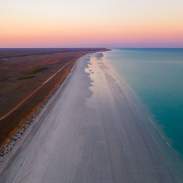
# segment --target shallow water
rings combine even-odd
[[[124,77],[130,86],[135,92],[140,99],[147,107],[151,113],[153,117],[155,122],[160,126],[163,131],[165,135],[169,140],[172,147],[183,157],[183,91],[183,49],[116,49],[105,53],[105,57],[116,69],[121,77]]]

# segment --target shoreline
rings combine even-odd
[[[42,113],[35,119],[41,123],[34,123],[34,128],[23,143],[21,147],[6,168],[6,171],[2,172],[2,183],[11,182],[17,183],[20,182],[32,183],[36,182],[43,183],[50,183],[53,179],[56,183],[61,181],[65,183],[69,182],[78,183],[95,182],[106,183],[106,181],[110,183],[132,182],[151,183],[181,183],[182,179],[174,169],[174,162],[167,162],[167,156],[165,156],[162,142],[154,131],[155,129],[149,128],[146,114],[134,99],[133,93],[130,92],[127,83],[120,82],[108,66],[104,62],[102,55],[96,53],[83,57],[78,60],[76,67],[63,89],[59,89],[49,102],[44,108]]]
[[[104,58],[102,69],[106,71],[106,75],[111,75],[109,76],[114,81],[110,81],[110,82],[115,83],[117,83],[120,88],[121,91],[124,92],[124,97],[128,104],[130,101],[130,111],[132,115],[138,115],[136,116],[142,119],[142,121],[141,119],[142,124],[138,125],[138,128],[147,132],[149,136],[153,138],[157,141],[161,152],[165,157],[163,162],[161,163],[165,163],[170,171],[176,178],[175,182],[180,181],[182,180],[183,176],[182,177],[183,169],[183,160],[181,154],[180,154],[172,147],[170,142],[159,126],[155,123],[154,119],[151,114],[151,113],[145,105],[141,102],[139,97],[137,96],[135,92],[128,84],[124,78],[123,80],[114,67],[109,61],[105,60],[105,55],[104,53]],[[91,77],[92,83],[95,83],[95,77]],[[94,88],[93,93],[96,89],[93,86],[90,88]],[[91,66],[93,64],[89,64],[89,68]],[[91,70],[93,69],[89,69],[87,70]],[[96,84],[91,84],[94,85]]]
[[[31,131],[32,128],[34,128],[34,123],[38,122],[37,118],[44,113],[44,109],[47,104],[48,106],[50,102],[48,101],[53,100],[54,100],[55,97],[53,96],[57,95],[58,89],[52,92],[52,93],[48,98],[47,100],[43,102],[41,106],[39,106],[38,110],[32,114],[32,116],[29,121],[28,119],[25,124],[19,128],[18,129],[15,134],[11,137],[10,141],[4,145],[3,146],[5,147],[0,147],[4,149],[0,149],[3,154],[3,155],[0,156],[0,175],[4,169],[13,156],[17,153],[17,151],[21,146],[24,141]],[[63,82],[59,87],[59,88],[63,88],[75,68],[76,62],[72,68],[70,72]],[[17,140],[14,140],[15,139]]]
[[[18,128],[16,130],[9,138],[8,142],[6,142],[1,146],[0,147],[0,175],[2,171],[3,171],[7,164],[11,159],[17,152],[16,152],[21,146],[21,145],[29,134],[30,132],[31,134],[31,129],[34,128],[34,123],[39,123],[39,120],[38,120],[42,114],[44,113],[46,106],[53,105],[52,103],[51,105],[51,101],[54,101],[56,97],[63,89],[69,80],[72,74],[76,68],[79,60],[88,55],[92,53],[86,53],[75,61],[70,71],[66,77],[61,84],[58,85],[42,103],[36,110],[35,112],[31,114],[25,122]],[[60,70],[64,69],[65,68],[60,68],[54,75],[54,76],[52,75],[46,82],[54,77]],[[43,85],[47,84],[44,81]],[[39,88],[42,86],[38,87]]]
[[[143,116],[142,118],[146,119],[143,124],[147,127],[148,131],[150,128],[151,135],[155,136],[158,140],[159,139],[162,145],[162,148],[164,148],[167,158],[175,162],[172,164],[176,164],[177,163],[180,167],[183,174],[183,156],[177,151],[173,147],[171,144],[171,141],[166,135],[159,124],[156,121],[153,116],[153,115],[146,105],[143,103],[142,102],[135,92],[129,85],[125,79],[125,78],[122,74],[122,78],[118,73],[117,69],[107,60],[106,59],[104,64],[108,67],[109,73],[111,73],[112,72],[116,81],[117,82],[118,82],[121,87],[121,91],[122,89],[125,93],[126,98],[127,96],[127,100],[131,101],[132,106],[132,110],[135,110],[136,108],[136,112],[141,116],[143,112]],[[169,162],[170,164],[172,163],[170,162]]]
[[[12,52],[5,49],[4,51],[0,50],[0,54],[8,54],[12,57],[9,60],[1,62],[1,75],[2,79],[0,83],[2,89],[0,93],[1,97],[0,98],[1,103],[0,112],[0,144],[2,150],[4,144],[10,143],[10,139],[16,132],[22,126],[26,125],[27,121],[30,121],[44,104],[52,94],[54,92],[67,76],[76,60],[82,56],[88,53],[92,53],[101,50],[105,51],[105,49],[68,49],[64,50],[60,53],[55,53],[54,54],[55,50],[46,49],[44,54],[42,55],[35,56],[34,53],[40,53],[40,49],[31,50],[31,49],[26,50],[22,49],[16,49]],[[32,56],[30,55],[24,57],[24,53],[34,54]],[[0,156],[3,156],[3,149],[0,154]],[[19,57],[16,57],[17,53]]]
[[[18,140],[22,137],[26,130],[33,122],[36,116],[39,115],[39,114],[51,97],[53,96],[56,91],[62,84],[68,76],[70,74],[66,75],[64,79],[62,78],[59,82],[58,80],[57,86],[54,86],[43,99],[42,101],[33,107],[31,112],[27,114],[25,118],[21,118],[20,122],[17,125],[9,134],[4,141],[5,142],[0,145],[0,158],[3,159],[3,157],[11,151]],[[43,87],[47,85],[47,83],[53,79],[69,65],[72,63],[68,63],[61,68],[54,74],[50,77],[37,88],[35,90],[19,103],[11,110],[10,110],[7,114],[0,118],[1,121],[6,120],[6,118],[10,118],[13,113],[16,113],[16,110],[20,110],[18,109],[23,107],[21,106],[23,105],[35,95],[37,95],[37,91],[38,93],[40,89],[41,91]],[[71,68],[71,71],[74,66],[74,64]]]
[[[154,130],[154,132],[158,132],[157,133],[162,141],[162,142],[165,147],[165,148],[169,149],[171,155],[173,154],[174,157],[177,158],[177,161],[180,161],[182,165],[181,166],[183,170],[183,154],[182,154],[174,148],[172,144],[171,139],[167,137],[167,136],[163,130],[161,125],[158,123],[150,110],[147,105],[146,105],[141,101],[140,97],[136,94],[135,90],[131,87],[125,79],[125,77],[122,73],[118,74],[119,70],[112,64],[110,60],[106,60],[105,64],[106,64],[115,75],[117,79],[118,80],[119,80],[120,85],[126,85],[127,90],[126,93],[128,93],[128,90],[131,94],[131,97],[134,102],[138,106],[137,108],[139,112],[144,112],[144,114],[146,117],[148,122],[147,125],[149,124]],[[105,58],[105,54],[104,52],[104,56]],[[128,96],[127,94],[126,96]],[[166,147],[167,146],[169,147]]]
[[[71,51],[72,52],[70,53],[75,52],[81,55],[80,56],[74,60],[68,60],[68,62],[63,65],[54,73],[48,78],[41,83],[40,84],[40,85],[21,99],[18,103],[7,111],[4,115],[0,117],[1,127],[1,128],[5,130],[6,134],[6,136],[2,137],[0,145],[0,159],[4,159],[3,158],[8,152],[12,150],[13,147],[17,140],[19,140],[27,128],[34,119],[40,112],[44,106],[48,101],[50,98],[62,84],[67,77],[77,61],[81,57],[87,54],[98,52],[99,50],[92,49],[86,50],[80,53],[78,49]],[[9,124],[9,120],[11,123],[15,123],[13,127],[3,126],[3,124]],[[47,53],[48,55],[51,54],[55,54],[55,52],[51,53]],[[16,55],[12,55],[11,57],[16,57]],[[22,54],[17,56],[22,57]],[[45,53],[38,53],[41,54],[47,54]],[[104,49],[100,49],[104,51],[106,50]],[[70,51],[68,50],[64,50],[68,52]],[[18,51],[21,52],[21,49]],[[36,50],[37,52],[40,50]]]

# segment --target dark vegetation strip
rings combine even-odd
[[[42,55],[60,53],[72,52],[85,51],[91,52],[99,50],[98,48],[0,48],[0,59],[6,59],[14,57],[23,57],[37,55]]]

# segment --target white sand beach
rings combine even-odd
[[[0,183],[182,183],[181,178],[176,170],[176,161],[179,161],[173,157],[169,158],[171,151],[167,150],[168,146],[163,140],[156,129],[152,125],[146,112],[136,99],[133,93],[125,81],[120,80],[115,72],[108,63],[106,63],[102,53],[90,54],[79,59],[75,68],[72,74],[65,84],[58,90],[35,120],[34,124],[18,150],[13,156],[0,176]]]

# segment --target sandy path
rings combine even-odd
[[[60,89],[50,101],[38,118],[32,131],[0,177],[0,182],[5,183],[123,183],[173,183],[181,182],[175,172],[174,164],[167,160],[168,153],[164,154],[166,147],[160,139],[155,130],[149,129],[150,125],[146,125],[148,119],[139,108],[136,104],[130,92],[124,83],[119,81],[112,70],[102,60],[101,55],[98,54],[92,57],[86,56],[79,60],[77,66],[68,83],[64,88]]]

